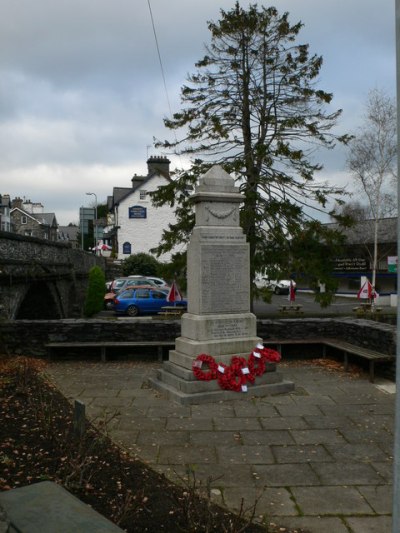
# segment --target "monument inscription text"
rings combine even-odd
[[[202,311],[207,313],[244,312],[249,312],[249,280],[246,275],[246,270],[242,266],[247,264],[248,258],[248,250],[247,245],[241,245],[222,244],[218,245],[201,245],[201,291]]]

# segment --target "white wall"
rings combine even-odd
[[[123,244],[128,241],[131,245],[131,254],[142,252],[149,253],[150,249],[158,245],[161,239],[163,229],[166,229],[169,223],[175,223],[174,211],[168,206],[154,208],[148,195],[145,200],[140,200],[140,189],[144,189],[147,191],[155,191],[159,186],[167,184],[167,180],[161,176],[154,176],[141,187],[136,190],[126,198],[119,203],[118,210],[118,219],[115,223],[120,227],[118,230],[118,259],[126,259],[130,254],[123,254]],[[129,208],[134,206],[141,206],[147,208],[147,218],[129,218]],[[163,262],[168,262],[172,254],[164,254],[157,259]]]

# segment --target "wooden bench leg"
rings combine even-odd
[[[374,381],[374,361],[372,360],[370,360],[369,365],[369,379],[372,384]]]
[[[158,352],[158,361],[161,362],[163,361],[163,348],[162,346],[158,346],[157,350]]]
[[[326,356],[326,345],[322,345],[322,356],[325,360]]]
[[[344,352],[344,369],[347,373],[348,369],[348,353],[346,352]]]
[[[106,348],[105,346],[101,346],[101,360],[102,362],[106,362]]]

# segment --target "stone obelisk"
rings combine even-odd
[[[169,361],[165,363],[152,384],[183,403],[194,403],[237,397],[238,393],[221,390],[216,381],[198,381],[194,379],[192,368],[194,359],[200,354],[212,355],[219,363],[229,364],[234,355],[247,357],[262,339],[257,336],[256,316],[250,312],[250,268],[249,245],[240,224],[239,206],[243,198],[230,175],[219,166],[214,166],[200,179],[193,198],[195,205],[195,224],[187,252],[187,282],[188,312],[181,317],[181,336],[176,339],[175,350],[169,351]],[[292,390],[293,383],[283,382],[281,377],[275,370],[275,366],[271,365],[271,371],[257,378],[257,383],[249,389],[249,394],[264,395]]]

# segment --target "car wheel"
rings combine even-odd
[[[280,295],[280,290],[278,286],[277,285],[274,289],[274,293],[278,295],[279,293]]]
[[[129,316],[134,317],[139,315],[139,309],[137,306],[133,305],[132,305],[128,307],[126,312]]]

